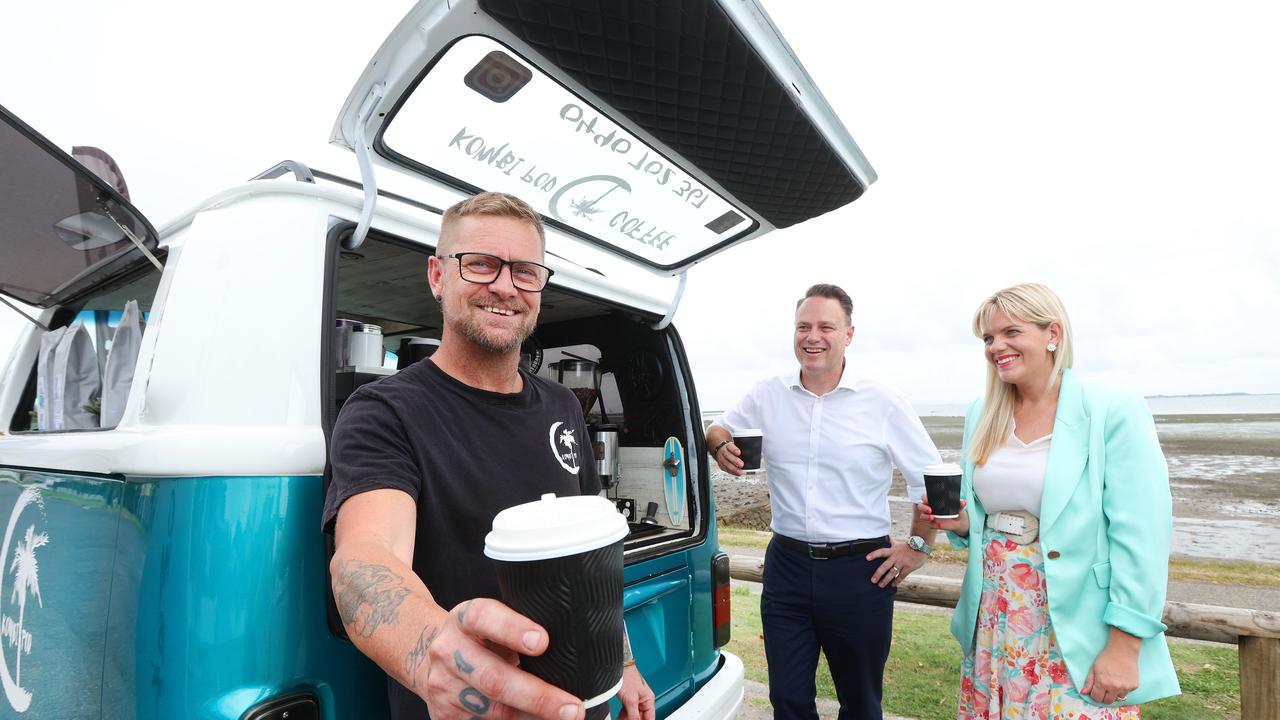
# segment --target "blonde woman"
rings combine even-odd
[[[923,509],[936,527],[948,531],[953,545],[968,548],[968,566],[951,628],[964,650],[958,718],[1138,719],[1140,703],[1180,693],[1164,637],[1163,611],[1171,530],[1171,503],[1167,470],[1150,413],[1142,398],[1080,381],[1072,372],[1072,343],[1069,319],[1058,297],[1044,285],[1022,284],[998,292],[980,304],[973,321],[974,333],[983,340],[988,367],[985,398],[974,403],[967,414],[962,454],[964,507],[956,519],[934,518],[926,503]]]

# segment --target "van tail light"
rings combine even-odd
[[[714,556],[712,562],[714,644],[717,648],[727,644],[730,639],[731,631],[731,593],[730,560],[728,555],[722,552]]]

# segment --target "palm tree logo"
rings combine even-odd
[[[557,435],[557,431],[566,424],[562,421],[551,424],[548,437],[552,453],[558,463],[566,470],[574,474],[579,473],[578,457],[574,447],[577,443],[573,428],[566,428]],[[567,452],[561,452],[560,446],[566,447]]]
[[[30,653],[32,640],[31,634],[23,629],[26,602],[29,595],[34,595],[38,603],[42,608],[42,598],[40,592],[38,578],[38,565],[35,555],[35,550],[48,544],[48,537],[46,533],[34,534],[34,524],[27,528],[24,541],[20,541],[15,551],[9,570],[15,576],[15,584],[11,598],[11,602],[17,602],[19,607],[19,618],[15,632],[9,644],[18,646],[17,662],[15,672],[15,683],[21,684],[20,677],[22,655]]]
[[[16,660],[14,676],[10,676],[5,653],[0,649],[0,683],[11,706],[18,712],[25,712],[30,706],[32,693],[21,686],[20,674],[22,657],[32,650],[32,635],[25,627],[25,610],[28,598],[34,597],[39,607],[44,607],[39,585],[39,568],[36,556],[36,549],[49,545],[49,536],[45,533],[36,533],[34,524],[29,525],[24,536],[16,545],[11,560],[5,565],[18,521],[24,509],[33,504],[44,507],[38,488],[28,487],[21,493],[12,511],[0,548],[0,567],[8,571],[0,577],[0,601],[3,600],[3,582],[11,575],[15,581],[9,597],[11,602],[18,604],[19,614],[16,621],[7,614],[0,614],[0,641],[4,646],[16,648]]]

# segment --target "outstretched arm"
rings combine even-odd
[[[413,498],[400,490],[380,489],[355,495],[342,503],[335,526],[335,552],[330,567],[333,590],[340,617],[353,643],[391,676],[425,700],[434,719],[506,716],[510,708],[550,720],[579,720],[584,713],[581,700],[515,667],[516,654],[538,655],[546,649],[549,637],[543,628],[494,599],[470,600],[449,611],[439,606],[411,568],[417,515]]]

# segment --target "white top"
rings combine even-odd
[[[1041,501],[1052,433],[1025,444],[1012,431],[1005,444],[991,455],[985,465],[974,469],[972,482],[975,494],[988,514],[1014,510],[1026,511],[1038,517],[1041,511]]]
[[[807,542],[836,542],[889,535],[892,528],[888,499],[894,464],[903,472],[911,500],[918,503],[924,491],[922,467],[941,462],[938,452],[911,405],[898,392],[878,382],[858,377],[846,366],[838,387],[820,397],[802,387],[799,370],[760,382],[735,406],[714,423],[731,431],[738,427],[763,429],[763,460],[772,503],[772,531]]]
[[[539,500],[509,507],[495,515],[492,530],[486,535],[484,552],[486,556],[498,560],[519,562],[569,556],[590,551],[622,540],[628,533],[628,524],[610,500],[595,495],[558,497],[548,492]]]

